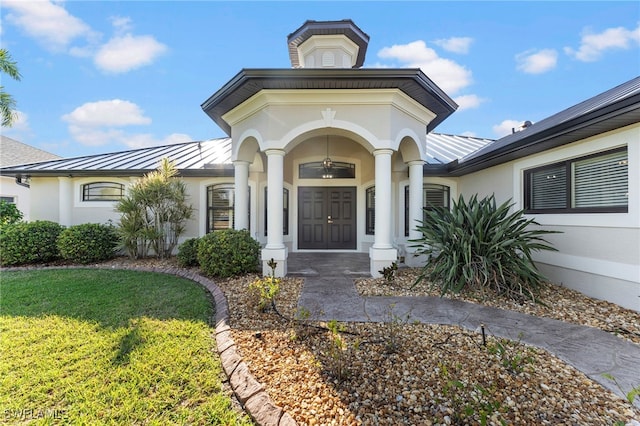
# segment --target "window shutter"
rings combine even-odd
[[[605,155],[589,158],[577,161],[573,164],[574,190],[573,208],[610,206],[628,206],[628,154],[626,150]]]

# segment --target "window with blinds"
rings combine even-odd
[[[366,228],[365,233],[368,235],[375,235],[375,187],[373,186],[366,189],[365,199],[366,201]]]
[[[235,219],[234,206],[234,201],[235,193],[233,184],[220,184],[207,186],[207,221],[206,232],[208,233],[216,230],[229,229],[234,228]],[[249,195],[250,200],[250,188],[248,188]]]
[[[283,187],[283,235],[289,235],[289,190]],[[264,198],[265,211],[264,212],[264,235],[267,236],[268,234],[267,230],[268,226],[268,196],[267,187],[265,187]]]
[[[564,213],[597,212],[628,212],[628,153],[626,148],[565,161],[561,163],[525,171],[525,211],[532,213]]]
[[[450,206],[450,189],[447,185],[433,184],[425,184],[423,187],[423,207],[424,211],[432,210],[436,207],[444,207],[449,210]],[[409,187],[408,184],[405,188],[405,213],[404,211],[405,225],[404,230],[405,236],[409,236],[410,225],[409,220]]]

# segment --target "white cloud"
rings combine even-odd
[[[499,137],[503,137],[513,133],[513,129],[519,129],[522,125],[523,121],[513,120],[504,120],[499,124],[492,127],[493,132]]]
[[[121,34],[129,32],[132,28],[132,21],[130,17],[112,16],[110,20],[117,34]]]
[[[461,111],[463,110],[477,108],[487,100],[482,98],[476,95],[472,94],[470,95],[462,95],[454,98],[454,101],[459,105],[457,111]]]
[[[451,60],[439,57],[437,53],[432,49],[426,46],[425,41],[419,40],[403,45],[395,45],[381,49],[378,53],[379,58],[395,60],[400,62],[402,67],[415,68],[419,68],[442,89],[449,94],[455,93],[471,84],[472,80],[472,73],[463,66]]]
[[[130,34],[122,36],[116,36],[110,40],[100,48],[94,58],[95,65],[100,69],[107,72],[116,73],[122,73],[151,64],[158,56],[164,53],[168,49],[165,45],[159,42],[153,37],[148,35],[142,36],[134,36]]]
[[[435,44],[450,52],[461,54],[467,54],[473,41],[473,39],[469,37],[451,37],[453,38],[435,40],[434,43]]]
[[[63,116],[62,119],[73,125],[87,127],[94,127],[105,126],[118,127],[132,125],[145,125],[151,123],[151,119],[145,116],[139,106],[131,102],[118,99],[109,100],[85,103],[70,113]]]
[[[530,50],[517,54],[516,57],[517,69],[529,74],[540,74],[546,72],[555,68],[557,64],[558,54],[556,50],[552,49],[543,49],[538,51]]]
[[[69,14],[63,7],[61,2],[53,2],[46,0],[34,0],[30,1],[18,0],[4,0],[2,7],[8,10],[6,17],[7,21],[21,28],[30,36],[42,44],[48,49],[56,51],[65,51],[73,41],[78,38],[93,39],[96,35],[89,26],[79,19]]]
[[[151,146],[164,145],[184,142],[193,140],[188,134],[174,133],[162,138],[157,138],[147,133],[131,133],[124,130],[128,126],[150,125],[152,120],[146,116],[140,107],[133,102],[117,99],[85,103],[69,113],[62,116],[63,120],[69,123],[69,131],[74,140],[85,146],[101,146],[109,144],[120,144],[132,149]]]
[[[600,33],[592,33],[588,28],[584,31],[581,39],[581,43],[577,50],[570,47],[565,47],[564,52],[574,58],[580,61],[587,62],[597,61],[608,50],[620,49],[625,50],[640,44],[640,25],[634,29],[630,30],[623,27],[610,28],[606,29]]]

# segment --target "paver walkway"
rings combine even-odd
[[[362,297],[357,293],[353,278],[369,276],[369,259],[366,253],[290,253],[288,266],[289,275],[305,277],[305,281],[298,305],[309,310],[316,320],[335,320],[347,322],[383,322],[388,318],[389,306],[393,304],[393,313],[403,318],[409,313],[410,320],[434,324],[457,325],[470,330],[478,330],[483,323],[488,334],[521,341],[527,344],[543,348],[584,373],[592,379],[624,398],[624,394],[609,380],[601,376],[606,373],[614,376],[625,392],[640,384],[640,346],[629,342],[599,329],[536,316],[438,297]],[[635,398],[635,405],[640,407],[640,398]]]

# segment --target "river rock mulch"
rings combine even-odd
[[[259,312],[248,286],[258,275],[233,279],[215,280],[227,297],[230,309],[230,323],[238,349],[256,379],[264,385],[272,399],[301,425],[401,425],[491,424],[582,425],[624,424],[640,417],[640,411],[573,368],[543,350],[515,342],[489,337],[485,347],[478,334],[453,326],[413,324],[390,313],[391,322],[387,324],[341,323],[305,323],[294,319],[305,319],[309,312],[297,312],[297,302],[303,283],[301,278],[284,278],[280,284],[281,291],[275,301],[276,311]],[[610,304],[604,304],[565,289],[544,289],[555,303],[541,313],[561,308],[576,311],[557,317],[610,329],[624,328],[632,339],[638,327],[638,314]],[[362,294],[395,295],[425,294],[423,289],[409,289],[405,284],[412,282],[415,271],[401,271],[394,287],[381,279],[358,279],[357,286]],[[536,313],[535,305],[517,304],[523,312]],[[515,309],[494,299],[495,306]],[[559,300],[560,295],[577,300]],[[606,318],[616,318],[613,323]]]

